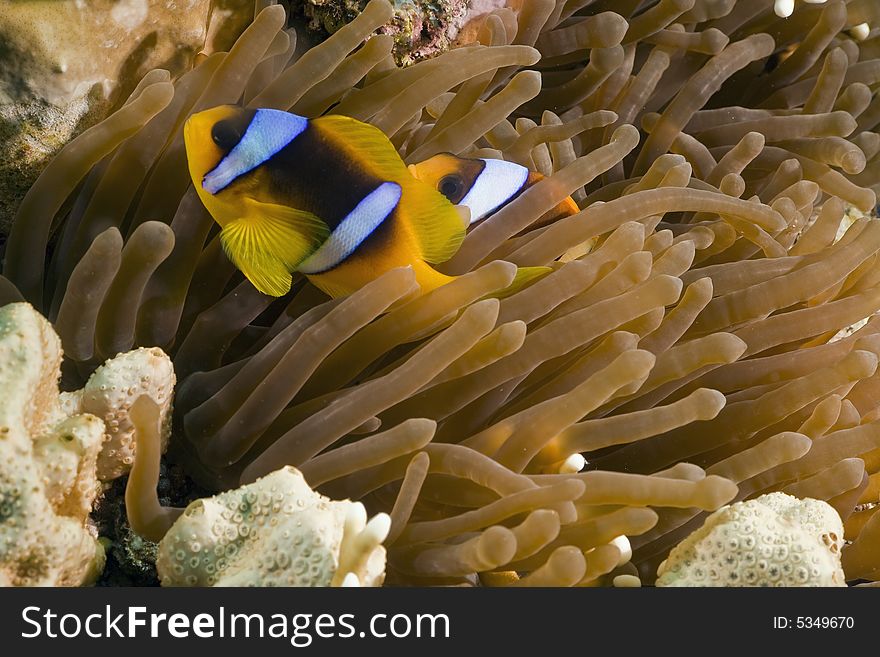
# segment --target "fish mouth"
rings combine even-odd
[[[208,170],[200,178],[198,184],[202,190],[206,191],[214,195],[214,193],[206,187],[206,181],[210,172],[217,166],[203,161],[204,157],[200,155],[197,150],[200,125],[200,118],[198,114],[193,114],[188,117],[184,123],[183,128],[183,134],[185,146],[185,151],[193,179],[194,185],[196,181],[197,170]]]

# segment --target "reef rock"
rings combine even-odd
[[[366,509],[358,502],[331,500],[313,491],[296,468],[286,467],[243,487],[191,503],[160,542],[156,566],[163,586],[380,586],[384,578],[385,551],[381,544],[391,527],[388,514],[380,514],[367,521]]]
[[[394,16],[390,23],[379,29],[380,33],[391,35],[394,39],[393,53],[398,63],[404,66],[440,53],[446,50],[454,43],[459,31],[468,19],[468,0],[405,0],[394,4]],[[359,15],[367,5],[368,0],[296,0],[291,3],[292,9],[306,17],[309,29],[325,35],[334,33]]]
[[[209,40],[212,48],[228,48],[253,15],[253,0],[149,0],[61,0],[50,2],[31,0],[0,0],[0,121],[0,147],[6,156],[0,166],[0,233],[6,233],[19,201],[52,155],[75,135],[98,121],[126,98],[146,71],[155,68],[167,69],[174,76],[190,68],[194,57]]]
[[[658,569],[657,586],[700,586],[707,587],[730,586],[845,586],[845,579],[841,564],[840,555],[843,544],[843,524],[835,510],[825,502],[812,499],[801,499],[777,492],[721,508],[707,518],[705,524],[672,550],[668,558]]]
[[[100,419],[88,414],[65,416],[61,410],[58,388],[61,358],[60,341],[47,321],[27,304],[15,303],[0,308],[0,468],[0,584],[18,586],[72,586],[92,582],[103,568],[104,553],[87,518],[99,489],[96,473],[96,463],[104,436],[104,426]]]
[[[137,349],[117,356],[107,361],[92,374],[84,388],[75,392],[62,394],[62,402],[66,413],[90,413],[102,419],[106,427],[106,440],[98,460],[98,477],[102,480],[110,480],[126,474],[131,468],[136,451],[135,430],[130,418],[130,409],[135,400],[142,395],[147,395],[159,406],[162,428],[162,452],[166,449],[171,430],[171,411],[175,380],[175,373],[171,360],[161,349],[155,347]]]

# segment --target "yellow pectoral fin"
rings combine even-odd
[[[245,219],[252,228],[257,247],[274,255],[292,270],[326,240],[330,233],[328,226],[318,217],[312,213],[287,206],[248,199],[245,203],[247,210]]]
[[[299,263],[317,248],[329,233],[327,226],[313,214],[284,206],[248,200],[246,215],[227,224],[221,232],[221,242],[229,258],[260,292],[276,297],[285,295],[290,289],[292,272]]]
[[[261,254],[245,254],[237,253],[231,249],[227,248],[227,253],[233,263],[261,293],[275,297],[281,297],[289,292],[293,277],[286,267],[279,259]],[[227,229],[224,229],[221,238],[225,235]]]

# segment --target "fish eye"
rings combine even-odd
[[[460,201],[464,191],[464,182],[460,176],[456,174],[452,174],[444,177],[439,181],[437,189],[442,194],[448,199],[454,203]]]
[[[237,127],[227,120],[218,121],[212,128],[211,133],[212,139],[217,146],[226,151],[228,151],[235,147],[241,139],[241,134]]]

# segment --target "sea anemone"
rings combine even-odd
[[[76,388],[106,358],[135,347],[160,347],[172,355],[178,379],[170,453],[200,484],[222,492],[292,464],[324,495],[362,501],[370,514],[390,513],[387,583],[471,583],[563,586],[608,584],[623,574],[650,583],[670,550],[722,505],[776,491],[827,501],[847,521],[843,562],[848,578],[880,578],[880,525],[875,514],[880,466],[880,320],[870,319],[880,308],[880,224],[870,219],[880,181],[880,32],[855,26],[880,24],[880,10],[873,0],[796,5],[790,18],[777,17],[769,0],[527,1],[486,14],[474,42],[402,69],[393,62],[391,37],[373,34],[392,17],[387,0],[372,0],[357,18],[320,44],[300,53],[282,7],[258,1],[255,19],[230,51],[210,54],[173,83],[161,70],[149,73],[120,110],[73,141],[52,161],[21,204],[6,247],[0,303],[24,298],[43,311],[62,337],[66,385]],[[180,126],[191,112],[237,102],[314,116],[339,112],[381,127],[409,163],[443,152],[516,160],[547,176],[470,232],[443,271],[461,278],[419,297],[410,269],[391,270],[347,298],[331,300],[301,279],[280,301],[259,293],[226,261],[212,220],[190,186]],[[546,277],[501,301],[488,297],[511,284],[517,266],[552,266]],[[547,225],[537,220],[571,194],[583,210]]]

